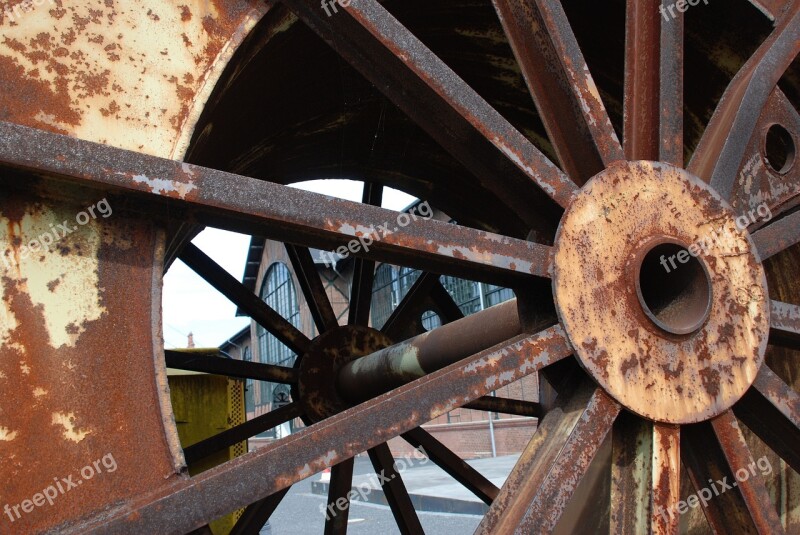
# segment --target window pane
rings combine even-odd
[[[378,267],[374,278],[371,311],[372,327],[376,329],[381,329],[389,318],[394,309],[398,305],[396,288],[397,284],[396,276],[396,272],[392,266],[387,264],[383,264]]]
[[[269,269],[262,285],[261,299],[294,326],[300,329],[300,312],[295,287],[289,269],[283,263],[275,263]],[[259,360],[263,363],[291,367],[296,359],[296,354],[265,329],[257,325],[257,331],[259,354]],[[269,406],[273,400],[273,390],[276,385],[268,382],[258,382],[259,390],[259,395],[256,401],[259,407]],[[258,436],[265,436],[274,437],[275,434],[273,430]]]

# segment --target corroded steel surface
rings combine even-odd
[[[4,0],[0,4],[0,113],[3,120],[151,154],[179,159],[186,150],[196,121],[217,79],[238,45],[267,9],[267,4],[259,0],[194,0],[154,3],[140,0],[109,0],[102,2],[51,0],[40,1]]]
[[[572,351],[561,328],[554,327],[534,336],[517,338],[507,345],[482,352],[365,404],[353,408],[218,468],[206,472],[188,481],[172,484],[129,504],[113,515],[95,519],[65,533],[184,533],[210,520],[304,479],[332,464],[336,464],[449,411],[569,356]]]
[[[0,220],[0,241],[5,247],[0,258],[0,391],[0,467],[3,505],[20,506],[10,520],[4,512],[1,525],[17,533],[35,533],[120,503],[178,477],[183,463],[172,416],[160,341],[160,289],[163,234],[154,223],[124,211],[124,201],[108,196],[113,213],[77,226],[75,216],[103,198],[102,194],[53,186],[40,181],[28,183],[37,193],[17,191],[7,178],[3,182],[3,211]],[[29,251],[29,243],[65,224],[72,232],[55,241],[53,247]],[[29,501],[57,482],[65,490],[35,509]],[[108,461],[95,471],[82,469],[106,457]],[[63,478],[78,486],[70,488]]]
[[[522,333],[515,299],[497,306],[445,325],[439,328],[348,363],[342,367],[337,378],[338,390],[351,402],[361,402],[388,391],[458,361],[465,355],[475,354],[517,336]]]
[[[316,338],[307,352],[299,358],[299,379],[294,397],[302,402],[307,418],[315,423],[351,407],[337,389],[335,378],[343,366],[356,359],[373,353],[391,345],[391,340],[381,332],[364,327],[354,326],[348,326],[333,329]]]
[[[397,212],[285,187],[255,179],[87,142],[6,123],[0,123],[0,159],[14,166],[41,170],[92,184],[96,187],[121,189],[127,192],[147,195],[153,200],[173,201],[199,212],[193,215],[201,222],[234,230],[262,230],[266,236],[286,240],[299,240],[334,249],[355,239],[374,239],[369,251],[374,258],[385,261],[404,261],[405,265],[422,267],[433,265],[447,273],[473,275],[480,279],[491,273],[505,272],[508,276],[549,276],[550,250],[547,246],[437,221],[418,218],[409,220],[406,226],[399,224]]]
[[[251,532],[273,512],[292,484],[337,463],[334,498],[347,493],[354,454],[369,450],[377,469],[392,469],[386,441],[400,434],[431,449],[431,457],[493,508],[480,527],[485,532],[552,532],[591,482],[592,505],[581,504],[592,521],[611,509],[612,532],[676,533],[679,518],[657,512],[678,504],[682,460],[697,487],[752,462],[750,432],[739,428],[730,405],[762,442],[797,470],[798,412],[795,371],[778,352],[763,366],[765,344],[797,350],[800,312],[790,292],[800,229],[798,165],[771,166],[764,139],[776,124],[786,129],[796,152],[799,136],[796,72],[784,73],[799,52],[800,6],[796,0],[753,1],[769,17],[733,31],[759,39],[738,57],[744,38],[717,31],[723,16],[704,29],[727,44],[698,36],[698,22],[721,7],[696,7],[691,17],[660,18],[656,1],[632,0],[602,4],[540,0],[446,3],[429,6],[431,13],[463,8],[465,18],[443,24],[412,0],[353,0],[330,17],[317,1],[195,0],[173,4],[0,0],[0,158],[3,164],[0,235],[3,303],[0,307],[0,454],[0,470],[11,481],[9,502],[23,504],[65,466],[81,467],[110,452],[119,466],[64,496],[48,517],[27,514],[13,526],[40,530],[61,523],[67,532],[184,533],[236,508],[252,504],[237,533]],[[185,478],[166,391],[157,308],[166,237],[176,252],[197,223],[288,241],[300,284],[323,335],[311,341],[191,247],[183,254],[203,277],[303,357],[297,369],[198,362],[172,353],[167,362],[233,376],[279,380],[293,385],[293,403],[186,449],[185,456],[195,458],[302,414],[313,426],[191,480]],[[339,327],[306,247],[334,248],[368,238],[373,227],[386,226],[355,261],[363,273],[377,260],[425,270],[424,281],[399,305],[392,333],[434,301],[447,322],[462,315],[446,291],[434,281],[441,273],[512,286],[521,299],[503,305],[386,348],[391,337],[362,327]],[[541,415],[542,425],[501,492],[418,427],[455,407]],[[796,526],[796,473],[776,471],[771,482],[755,479],[708,505],[705,516],[718,531],[789,531]],[[699,261],[709,280],[686,278],[701,297],[664,310],[646,305],[637,271],[647,240],[693,244],[708,230],[716,231],[712,250]],[[376,191],[388,184],[440,202],[460,224],[417,220],[395,227],[396,213],[276,186],[322,176],[364,177]],[[113,219],[89,224],[48,251],[22,255],[26,242],[105,194],[121,204]],[[544,369],[557,403],[526,404],[484,396],[503,385]],[[421,530],[400,479],[387,487],[401,532]],[[366,324],[370,277],[358,277],[350,321]],[[765,203],[777,221],[752,221],[747,232],[737,232],[735,215],[755,213]],[[719,194],[677,169],[695,147],[718,102],[690,168]],[[607,469],[607,452],[614,450],[610,495],[605,477],[592,484],[591,470]],[[682,88],[696,78],[711,86],[706,102]],[[703,422],[681,428],[620,413],[622,406],[659,422]],[[189,155],[206,168],[147,156],[182,158],[192,140]],[[762,260],[781,279],[767,291]],[[533,336],[533,325],[554,325],[554,303],[563,322]],[[743,2],[723,8],[739,15],[756,13]],[[555,247],[550,247],[562,209],[568,210]],[[625,33],[624,39],[608,39],[606,22]],[[659,160],[663,163],[622,163],[622,144],[628,160]],[[346,516],[325,528],[344,530]],[[545,289],[554,275],[555,303]],[[780,496],[778,517],[768,494]]]
[[[769,328],[769,308],[766,279],[749,236],[737,228],[733,211],[712,191],[682,170],[663,164],[641,162],[615,165],[593,179],[567,212],[557,237],[553,285],[559,314],[585,368],[612,396],[637,414],[666,423],[689,423],[705,420],[729,408],[747,391],[763,361]],[[652,277],[652,284],[662,287],[691,270],[684,259],[671,265],[668,257],[656,262],[652,272],[644,273],[643,256],[666,238],[687,247],[705,267],[711,288],[708,314],[701,314],[692,332],[674,334],[665,331],[648,318],[636,295],[640,277]],[[680,317],[695,314],[690,303],[676,299],[663,314]]]

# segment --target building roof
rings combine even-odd
[[[227,340],[221,344],[220,343],[219,350],[225,351],[230,348],[238,345],[243,340],[250,337],[250,325],[248,324],[238,332],[232,336]]]

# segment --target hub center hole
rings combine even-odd
[[[660,328],[672,334],[684,335],[692,333],[700,329],[710,314],[712,293],[710,278],[703,262],[686,248],[676,243],[669,242],[655,245],[643,258],[636,279],[638,297],[645,314]]]

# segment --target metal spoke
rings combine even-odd
[[[734,408],[735,414],[774,451],[790,465],[795,471],[800,472],[800,413],[800,396],[776,374],[769,367],[763,365],[752,387],[745,396]]]
[[[184,455],[187,463],[191,464],[212,454],[225,449],[301,416],[303,411],[298,403],[290,403],[289,404],[252,419],[185,448]]]
[[[761,533],[779,534],[784,532],[781,522],[772,504],[762,476],[756,473],[749,473],[748,477],[740,479],[737,475],[738,489],[742,496],[753,523]],[[754,460],[733,412],[730,410],[711,420],[711,425],[718,440],[728,465],[737,474],[742,470],[747,471],[749,467],[755,466]]]
[[[772,507],[765,487],[760,475],[749,472],[747,482],[738,482],[735,474],[741,470],[748,471],[755,464],[732,412],[728,411],[712,421],[683,427],[681,435],[681,455],[707,519],[715,533],[784,533],[776,514]]]
[[[543,122],[564,170],[580,185],[614,161],[623,159],[622,148],[565,13],[560,1],[548,0],[492,0]]]
[[[680,449],[680,427],[654,423],[653,428],[652,476],[651,487],[652,496],[651,533],[655,535],[677,535],[680,531],[680,516],[678,512],[680,497],[680,468],[681,464]]]
[[[325,535],[339,535],[346,534],[347,530],[350,507],[350,494],[352,487],[354,464],[354,458],[350,458],[332,467],[328,496],[328,502],[326,510]]]
[[[258,535],[264,526],[288,493],[291,487],[289,487],[248,506],[231,531],[229,535]]]
[[[550,412],[540,423],[539,428],[509,476],[500,494],[478,528],[475,534],[486,535],[497,533],[552,533],[575,489],[588,470],[591,463],[612,427],[621,407],[601,390],[584,380],[562,407]]]
[[[771,343],[793,349],[800,350],[800,306],[772,300],[771,304],[770,327],[771,325],[770,340]]]
[[[401,534],[406,535],[419,535],[424,533],[410,497],[399,473],[395,468],[394,461],[388,445],[384,443],[368,450],[368,454],[380,482],[383,491]]]
[[[227,465],[209,470],[190,480],[180,480],[171,485],[168,492],[159,491],[161,498],[98,520],[80,527],[83,534],[124,528],[141,532],[156,532],[168,519],[174,530],[189,529],[251,503],[253,499],[267,496],[285,488],[319,471],[387,441],[459,406],[540,370],[571,355],[572,350],[561,327],[554,327],[539,334],[522,338],[502,347],[493,348],[415,381],[397,390],[346,411],[261,448]],[[393,425],[388,429],[382,423],[390,411],[393,416]],[[178,518],[173,517],[175,509],[185,512]],[[490,370],[492,380],[488,382],[486,372]]]
[[[614,425],[612,432],[612,442],[610,534],[617,535],[627,535],[633,533],[648,533],[650,529],[651,491],[651,478],[653,466],[653,424],[630,413],[622,412]]]
[[[757,250],[762,261],[772,257],[795,245],[800,242],[800,210],[785,217],[779,219],[752,234]]]
[[[285,0],[285,4],[410,117],[477,176],[483,185],[514,209],[534,227],[541,223],[541,215],[530,209],[532,197],[531,185],[535,184],[563,208],[577,188],[575,184],[552,163],[531,143],[375,0],[359,0],[340,7],[336,15],[329,17],[320,9],[318,0]]]
[[[175,369],[220,375],[229,377],[258,380],[282,384],[296,384],[298,374],[297,369],[227,358],[221,358],[218,351],[211,352],[200,350],[165,350],[166,367]]]
[[[338,327],[337,319],[321,279],[308,248],[287,244],[285,246],[296,276],[317,329],[322,333]]]
[[[185,209],[184,216],[205,225],[250,234],[257,234],[265,238],[331,250],[372,233],[374,240],[369,250],[370,259],[497,284],[511,284],[534,276],[549,278],[551,263],[551,247],[438,221],[414,218],[405,226],[389,234],[380,230],[381,226],[397,219],[397,212],[334,198],[264,181],[127,151],[0,121],[0,161],[12,166],[132,194],[139,194],[148,201],[151,211],[156,200]]]
[[[295,353],[302,354],[306,352],[310,344],[310,340],[293,325],[260,299],[250,290],[229,274],[209,257],[193,244],[189,243],[180,254],[179,258],[199,275],[255,321],[267,330]]]
[[[370,309],[375,271],[375,262],[361,258],[356,257],[351,285],[348,324],[353,325],[367,326],[369,322]],[[363,194],[362,203],[380,207],[382,202],[383,192],[383,185],[365,181]]]
[[[794,3],[778,23],[775,29],[735,77],[724,94],[701,140],[688,168],[690,172],[708,181],[726,200],[731,198],[738,174],[746,155],[746,149],[765,104],[781,77],[800,51],[800,4]]]
[[[438,466],[487,504],[491,505],[499,494],[500,489],[492,483],[475,469],[422,428],[415,428],[403,434],[403,439],[418,449],[422,449],[424,454]]]
[[[675,17],[665,15],[665,10],[674,3],[669,0],[627,0],[626,58],[624,113],[624,138],[625,154],[628,160],[642,160],[663,161],[683,167],[683,13],[677,12]]]
[[[538,403],[520,400],[502,398],[491,396],[484,396],[464,406],[466,408],[475,410],[508,414],[526,417],[541,418],[544,412],[542,406]]]

